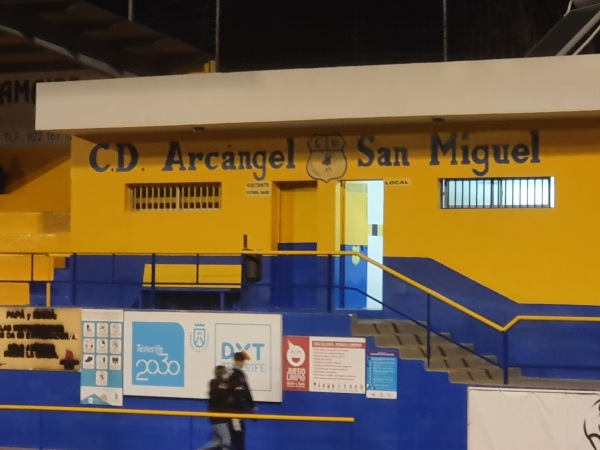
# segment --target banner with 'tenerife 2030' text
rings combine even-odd
[[[162,311],[126,311],[124,317],[124,347],[126,352],[124,360],[124,395],[187,398],[208,398],[208,383],[214,376],[214,366],[219,365],[232,366],[234,352],[245,351],[249,356],[245,369],[255,401],[280,402],[282,398],[281,361],[282,319],[279,314],[252,314]]]

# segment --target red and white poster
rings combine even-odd
[[[283,350],[284,348],[283,368],[284,372],[283,376],[284,384],[284,390],[297,391],[308,391],[310,383],[310,367],[309,362],[310,338],[305,336],[288,336],[284,338]]]
[[[284,361],[283,368],[284,390],[337,393],[365,394],[365,385],[366,343],[364,338],[327,337],[285,336],[284,341]]]

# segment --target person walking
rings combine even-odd
[[[208,411],[213,412],[226,413],[232,411],[234,398],[234,393],[231,384],[228,379],[228,371],[226,367],[222,365],[217,365],[214,370],[215,377],[209,383],[209,390]],[[231,418],[209,417],[213,428],[212,439],[198,450],[220,449],[227,450],[232,450]]]
[[[253,399],[251,391],[245,374],[243,370],[245,364],[249,357],[246,352],[236,352],[234,355],[234,361],[231,373],[229,379],[233,392],[234,401],[233,402],[233,408],[234,412],[245,413],[255,413],[258,409]],[[236,450],[245,450],[245,442],[246,424],[244,420],[233,418],[231,422],[233,448]]]

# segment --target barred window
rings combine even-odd
[[[189,210],[211,210],[220,209],[221,205],[221,183],[179,183],[175,184],[132,184],[128,186],[129,209],[133,211]]]
[[[441,179],[441,201],[442,209],[466,209],[489,208],[554,208],[555,190],[554,177],[530,177],[526,178],[496,178],[474,179]]]

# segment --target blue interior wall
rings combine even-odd
[[[425,372],[422,362],[398,360],[398,400],[368,399],[363,395],[291,392],[284,391],[282,404],[261,403],[259,413],[265,414],[339,416],[357,418],[354,424],[259,421],[248,423],[248,448],[298,450],[307,448],[329,450],[375,448],[406,448],[424,450],[441,448],[459,450],[466,448],[466,386],[449,384],[446,374]],[[17,447],[99,449],[196,448],[210,436],[209,419],[199,418],[72,413],[1,411],[0,416],[0,433],[3,445]],[[21,404],[79,406],[79,374],[74,372],[0,371],[0,395],[5,404]],[[349,336],[351,320],[347,314],[284,313],[283,335]],[[124,408],[193,411],[206,411],[206,400],[126,397]]]
[[[383,264],[501,326],[505,326],[517,316],[544,316],[547,320],[540,321],[520,321],[505,333],[498,331],[482,322],[434,298],[390,275],[384,276],[385,309],[378,315],[426,321],[434,331],[450,333],[453,341],[461,343],[473,343],[478,354],[496,356],[501,364],[522,368],[523,374],[529,376],[572,378],[600,378],[600,349],[596,344],[600,339],[600,324],[588,322],[563,322],[551,320],[553,316],[593,318],[600,317],[600,308],[595,306],[528,304],[520,304],[429,258],[385,258]]]
[[[600,338],[600,325],[592,323],[571,324],[520,322],[505,334],[449,306],[385,272],[383,280],[385,308],[379,312],[365,311],[355,306],[357,314],[427,321],[431,329],[440,332],[449,332],[454,342],[475,344],[477,354],[495,356],[501,364],[522,368],[526,375],[578,378],[600,378],[600,351],[595,344]],[[241,256],[149,255],[76,255],[68,259],[66,268],[57,270],[52,287],[52,304],[57,307],[68,306],[113,308],[212,309],[219,306],[218,298],[199,297],[199,293],[171,292],[157,300],[155,292],[140,289],[145,264],[240,264]],[[260,282],[246,284],[241,297],[239,292],[226,294],[226,308],[237,311],[334,311],[344,307],[344,300],[352,290],[341,288],[356,275],[346,270],[350,258],[331,258],[309,256],[262,257],[263,275]],[[600,316],[600,308],[591,306],[520,304],[429,258],[387,258],[384,264],[500,325],[504,325],[518,315]],[[45,306],[45,283],[32,283],[32,301],[33,306]],[[282,248],[294,250],[315,250],[313,243],[282,245]]]
[[[367,291],[367,263],[361,259],[355,263],[351,257],[343,258],[343,283],[345,287],[342,306],[346,308],[365,308],[367,303],[365,294]],[[364,255],[368,254],[368,247],[365,245],[342,245],[342,251],[356,251]]]
[[[360,305],[354,307],[358,315],[398,318],[427,321],[431,329],[438,332],[449,332],[454,342],[475,344],[477,354],[495,356],[501,364],[522,368],[527,376],[558,376],[570,378],[600,378],[600,351],[595,344],[600,338],[600,325],[593,323],[563,324],[547,322],[519,322],[506,335],[385,272],[383,280],[385,308],[379,312],[361,310]],[[52,304],[57,307],[67,306],[117,308],[150,308],[202,310],[220,306],[218,298],[201,297],[199,293],[169,292],[158,298],[156,292],[140,289],[145,264],[240,264],[241,256],[198,256],[143,255],[76,255],[68,259],[66,268],[57,270],[52,287]],[[347,270],[349,259],[308,256],[262,257],[263,275],[259,282],[246,284],[241,296],[239,292],[226,294],[226,308],[236,311],[335,311],[345,307],[344,299],[355,290],[342,288],[356,277],[363,279],[362,275]],[[502,326],[518,315],[600,316],[600,307],[568,305],[520,304],[429,258],[387,258],[384,264],[418,282]],[[35,306],[45,306],[45,283],[33,283],[31,303]],[[314,243],[282,244],[282,248],[290,250],[314,250]]]
[[[288,308],[311,309],[317,308],[318,304],[317,299],[312,294],[316,286],[317,280],[315,276],[315,269],[317,262],[317,256],[304,256],[300,257],[286,256],[279,256],[276,264],[271,265],[272,270],[271,274],[270,282],[276,293],[273,297],[276,301],[274,306],[282,308]],[[278,250],[307,251],[316,251],[317,247],[316,243],[310,242],[304,243],[278,243]]]
[[[466,386],[449,384],[447,374],[426,372],[421,362],[398,360],[398,401],[368,399],[362,395],[284,392],[282,404],[261,404],[259,412],[266,414],[351,416],[357,418],[354,424],[258,421],[249,423],[248,448],[325,449],[355,449],[367,447],[428,449],[433,448],[466,449]],[[16,412],[0,412],[2,444],[22,447],[99,448],[193,448],[209,437],[210,427],[207,419],[99,414]],[[263,279],[249,288],[242,305],[232,308],[253,311],[278,310],[284,314],[284,335],[350,336],[350,315],[339,310],[332,314],[323,314],[341,291],[334,285],[340,274],[329,258],[309,257],[299,265],[289,260],[292,279],[285,278],[273,258],[264,258]],[[506,356],[510,365],[523,367],[525,374],[533,376],[561,376],[569,378],[599,378],[596,367],[600,366],[599,326],[591,323],[521,322],[512,329],[506,339],[510,346]],[[434,261],[421,258],[387,258],[384,263],[420,283],[502,325],[520,314],[599,316],[600,308],[566,305],[521,305]],[[386,275],[384,279],[385,304],[391,307],[379,312],[360,312],[364,316],[370,314],[396,318],[404,315],[416,320],[427,320],[439,331],[450,331],[456,342],[473,342],[479,354],[494,354],[502,358],[503,335],[475,320],[431,298],[412,286]],[[72,301],[73,289],[62,288],[53,299],[60,305],[109,308],[129,305],[136,295],[122,287],[134,285],[137,293],[146,259],[115,260],[111,257],[87,257],[67,267],[61,275],[66,280],[75,273],[77,301]],[[79,373],[0,371],[0,393],[5,403],[48,405],[79,406]],[[204,411],[207,405],[203,400],[126,397],[124,408],[194,411]],[[288,302],[281,300],[289,283],[306,283]],[[285,311],[294,309],[313,311],[304,313]],[[368,339],[369,349],[374,349],[373,342]]]

